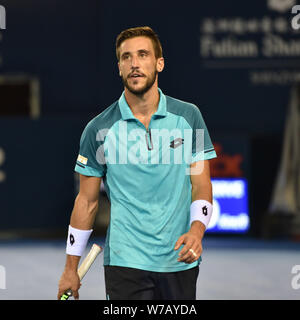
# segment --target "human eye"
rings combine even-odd
[[[140,57],[144,58],[148,55],[146,51],[141,51],[140,53]]]
[[[128,53],[126,53],[122,55],[122,60],[128,60],[130,56]]]

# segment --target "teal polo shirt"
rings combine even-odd
[[[126,101],[124,92],[119,99],[88,123],[81,136],[79,154],[76,165],[75,171],[86,176],[102,177],[107,195],[111,204],[110,220],[105,241],[104,256],[104,265],[121,266],[159,272],[170,272],[190,269],[200,263],[201,259],[191,264],[177,261],[180,249],[174,251],[175,244],[179,237],[189,230],[191,195],[191,182],[189,172],[190,164],[197,161],[215,158],[216,154],[207,129],[201,114],[197,106],[165,95],[158,88],[160,97],[157,111],[152,116],[148,129],[135,117]]]

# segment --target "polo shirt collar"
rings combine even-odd
[[[133,114],[126,100],[124,90],[121,96],[118,101],[121,114],[123,120],[134,119],[136,119]],[[153,116],[160,116],[165,117],[167,114],[166,101],[166,97],[163,93],[159,87],[158,89],[160,96],[160,98],[158,108],[156,112],[155,112]]]

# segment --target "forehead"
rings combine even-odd
[[[127,39],[121,43],[120,48],[120,54],[122,54],[124,52],[134,52],[136,51],[145,49],[146,50],[155,52],[154,51],[152,41],[150,38],[142,36],[138,36],[133,38]]]

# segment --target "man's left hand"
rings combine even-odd
[[[189,264],[194,262],[199,259],[202,253],[202,239],[204,232],[203,227],[199,225],[197,225],[199,222],[198,220],[196,225],[195,221],[193,225],[189,231],[179,237],[175,245],[174,250],[178,250],[183,243],[185,245],[184,246],[179,253],[179,256],[178,261],[187,263]]]

